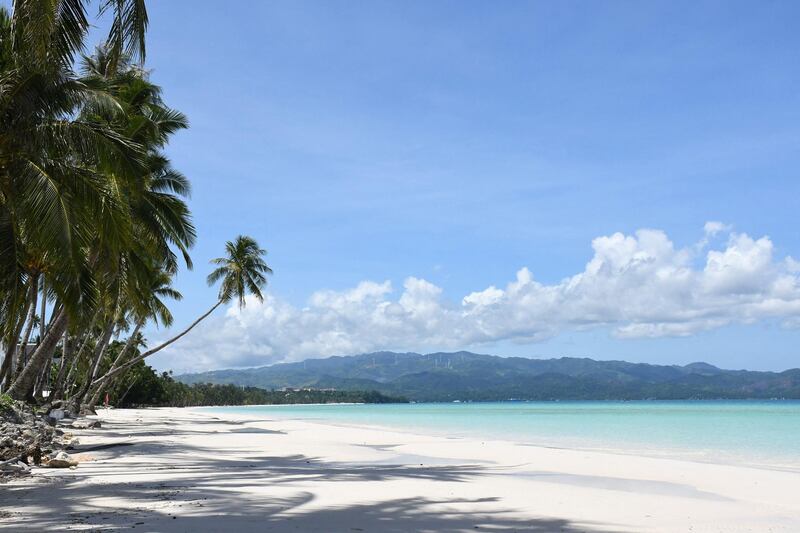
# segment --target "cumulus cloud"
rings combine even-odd
[[[708,222],[702,240],[687,248],[677,248],[662,230],[642,229],[631,235],[617,233],[592,240],[593,254],[583,270],[554,284],[540,283],[528,268],[521,268],[505,287],[492,286],[467,294],[459,300],[445,298],[441,288],[421,278],[409,277],[397,291],[390,282],[365,281],[346,291],[318,291],[309,298],[307,307],[296,307],[270,294],[262,304],[250,298],[244,310],[234,306],[202,326],[161,357],[176,369],[254,365],[384,349],[413,350],[428,348],[459,349],[499,341],[530,343],[545,340],[565,331],[607,327],[618,338],[685,336],[734,323],[747,323],[776,318],[788,326],[800,324],[800,263],[790,257],[776,258],[772,241],[767,237],[755,239],[718,222]],[[710,236],[722,241],[727,234],[727,241],[706,251]]]

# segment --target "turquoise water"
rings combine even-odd
[[[508,440],[534,445],[589,449],[672,457],[695,460],[800,469],[800,401],[672,401],[588,402],[525,402],[400,404],[378,405],[310,405],[225,407],[203,408],[208,410],[270,417],[274,419],[304,419],[339,424],[382,427],[418,433],[460,437]]]

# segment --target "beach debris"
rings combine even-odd
[[[49,454],[64,447],[68,441],[63,438],[63,433],[60,429],[53,427],[52,423],[43,413],[37,413],[30,407],[21,402],[11,401],[0,404],[0,460],[12,466],[0,470],[0,473],[7,473],[16,470],[15,466],[18,461],[24,464],[39,464],[43,455]]]
[[[77,429],[87,429],[100,428],[102,423],[98,420],[83,419],[79,419],[72,422],[71,427]]]
[[[71,456],[67,453],[63,451],[59,451],[53,456],[48,460],[47,466],[51,468],[67,468],[74,467],[78,465],[78,461]]]
[[[0,472],[6,473],[19,474],[26,474],[30,472],[30,466],[26,464],[18,459],[12,459],[7,461],[3,461],[0,465]]]

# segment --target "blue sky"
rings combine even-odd
[[[685,261],[701,274],[710,250],[729,251],[737,236],[770,239],[770,266],[800,255],[798,224],[800,120],[798,4],[790,2],[355,2],[349,1],[220,3],[174,0],[150,3],[149,65],[169,104],[187,113],[193,125],[169,146],[169,155],[194,184],[192,206],[200,237],[195,253],[196,270],[180,274],[177,284],[186,298],[173,306],[177,325],[186,323],[214,301],[214,291],[205,287],[206,260],[219,254],[225,241],[242,232],[255,236],[267,249],[275,272],[268,293],[288,314],[253,306],[259,320],[223,310],[184,345],[155,358],[158,367],[181,370],[258,364],[363,349],[428,350],[466,348],[503,355],[577,356],[665,363],[705,360],[722,366],[777,369],[798,365],[795,296],[780,311],[761,313],[748,310],[666,334],[622,335],[616,329],[632,322],[681,323],[675,313],[657,320],[609,301],[611,320],[574,314],[540,328],[535,323],[562,306],[520,317],[521,307],[480,317],[495,324],[485,335],[453,335],[449,342],[446,328],[476,327],[410,311],[428,333],[416,335],[403,326],[383,339],[352,324],[366,315],[349,315],[331,303],[322,315],[300,316],[322,290],[346,296],[363,281],[391,282],[392,292],[368,293],[369,306],[399,305],[407,278],[423,280],[441,291],[434,298],[457,309],[466,295],[493,286],[504,289],[525,266],[539,283],[552,287],[585,270],[597,252],[592,239],[648,228],[661,231],[678,250],[702,250]],[[348,341],[310,344],[299,352],[287,343],[303,339],[303,333],[277,344],[273,338],[300,323],[320,326],[307,335]],[[709,233],[709,244],[700,245],[707,221],[721,221],[726,229]],[[742,299],[740,289],[730,289],[725,306],[733,309]],[[757,298],[773,301],[764,291],[776,278],[766,278]],[[514,324],[499,325],[500,316],[516,316]],[[150,339],[165,338],[166,332],[150,329]],[[655,290],[653,306],[663,299]]]

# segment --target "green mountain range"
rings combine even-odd
[[[800,398],[800,369],[772,372],[721,369],[706,363],[667,366],[619,361],[598,361],[586,358],[535,359],[516,357],[502,357],[464,352],[420,354],[414,353],[378,352],[360,355],[331,357],[255,368],[221,370],[176,376],[178,380],[188,384],[199,383],[232,384],[270,389],[307,388],[350,390],[373,390],[393,396],[403,396],[415,401],[578,400],[696,399],[741,399]]]

